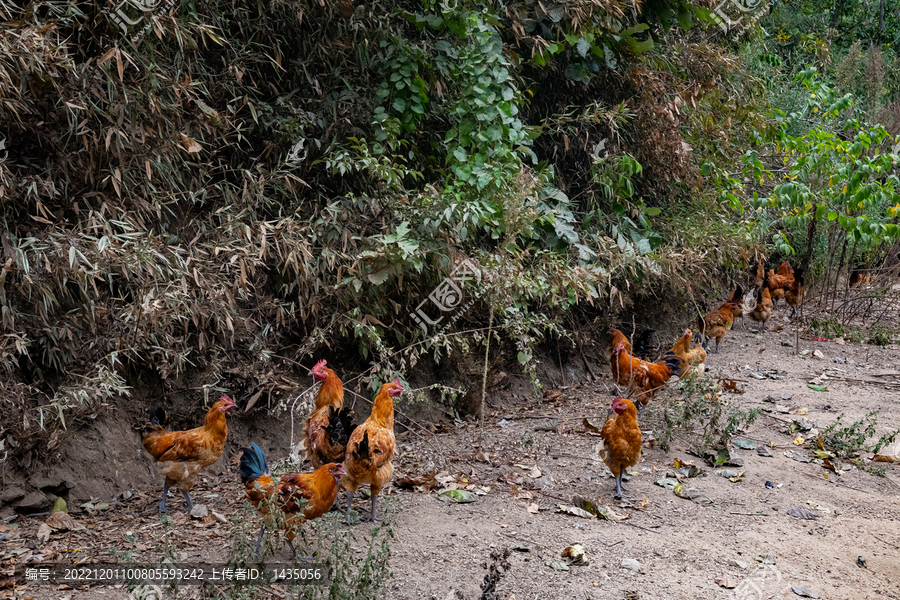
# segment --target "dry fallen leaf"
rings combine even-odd
[[[535,514],[539,513],[540,509],[538,505],[535,503],[530,503],[532,504],[528,505],[527,510],[530,513]]]
[[[727,576],[716,578],[715,583],[721,587],[728,589],[732,589],[736,587],[736,585],[731,579],[731,578]]]
[[[183,133],[181,133],[181,142],[184,148],[190,153],[199,153],[202,149],[200,145],[194,140],[189,137]]]

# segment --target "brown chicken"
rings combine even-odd
[[[864,270],[858,268],[852,270],[850,275],[849,282],[849,287],[855,287],[859,285],[865,285],[870,284],[871,276],[868,272],[864,272]]]
[[[167,430],[168,421],[165,411],[155,407],[150,409],[150,421],[143,431],[142,440],[144,448],[155,459],[159,471],[165,478],[164,490],[159,506],[159,513],[167,512],[166,503],[167,494],[170,486],[176,486],[182,493],[188,505],[188,510],[193,510],[193,505],[188,492],[192,488],[194,479],[198,472],[216,462],[222,454],[228,434],[226,415],[230,415],[236,404],[230,397],[224,395],[207,412],[203,426],[191,430],[170,432]]]
[[[621,497],[626,497],[621,481],[626,468],[636,465],[640,461],[641,453],[642,434],[637,422],[637,412],[635,406],[630,400],[616,397],[611,406],[616,415],[610,416],[602,428],[600,435],[602,443],[599,449],[599,456],[610,469],[616,480],[616,496]]]
[[[753,274],[753,286],[758,290],[762,288],[765,284],[766,275],[764,266],[764,262],[756,262],[756,269],[751,269],[751,273]]]
[[[756,306],[750,314],[751,319],[762,324],[763,331],[765,331],[765,324],[771,316],[773,311],[773,301],[769,290],[767,287],[757,292],[757,302]]]
[[[342,462],[345,457],[346,445],[354,428],[352,423],[353,411],[343,406],[344,389],[340,380],[333,370],[326,366],[326,360],[320,360],[312,369],[313,377],[322,384],[317,395],[315,409],[303,425],[303,433],[307,455],[315,469],[329,462]]]
[[[777,306],[778,300],[784,298],[785,290],[792,282],[794,278],[793,270],[790,266],[788,260],[780,265],[777,275],[771,268],[768,274],[765,286],[769,288],[773,301],[773,306]]]
[[[785,300],[792,309],[791,319],[792,318],[797,315],[799,305],[802,303],[804,278],[805,274],[803,270],[798,270],[794,275],[794,280],[784,289]]]
[[[705,361],[707,357],[707,352],[701,345],[697,345],[695,348],[691,349],[691,340],[695,341],[699,339],[699,334],[694,334],[690,329],[686,329],[683,336],[673,345],[672,352],[679,358],[680,364],[680,372],[682,376],[687,373],[689,369],[694,368],[699,375],[702,375],[705,369]]]
[[[244,448],[240,460],[240,472],[247,498],[262,515],[269,515],[270,503],[266,501],[277,492],[277,498],[273,501],[283,513],[284,519],[277,524],[286,530],[285,536],[293,554],[297,558],[297,554],[292,542],[302,522],[315,519],[328,512],[338,494],[338,482],[345,474],[345,467],[339,463],[329,463],[321,466],[312,473],[283,475],[276,481],[271,476],[264,451],[253,442],[250,448]],[[259,556],[262,539],[267,525],[275,525],[275,519],[265,518],[261,526],[259,536],[255,546],[256,556]],[[305,557],[298,557],[302,561],[312,560]]]
[[[611,349],[616,347],[619,342],[624,342],[624,347],[627,352],[632,352],[632,346],[629,340],[620,330],[611,327],[607,332],[612,338],[610,345]]]
[[[706,315],[702,318],[698,318],[700,332],[704,340],[703,345],[704,349],[708,349],[708,340],[712,338],[716,339],[716,353],[719,352],[719,344],[722,338],[732,327],[734,320],[734,311],[737,307],[736,303],[731,302],[727,302],[718,309]]]
[[[668,351],[660,361],[651,363],[634,357],[625,348],[625,340],[620,340],[611,350],[611,370],[614,381],[620,386],[634,393],[636,399],[641,404],[640,415],[642,416],[647,404],[652,396],[670,379],[672,375],[680,373],[680,360],[673,352]]]
[[[742,321],[742,327],[745,327],[744,313],[743,308],[743,298],[744,292],[741,285],[738,283],[735,289],[726,301],[727,302],[734,303],[737,307],[737,309],[732,311],[734,318],[741,317]]]
[[[346,518],[349,525],[353,494],[360,485],[369,483],[371,492],[371,507],[369,515],[364,521],[380,520],[376,511],[377,496],[385,484],[389,482],[393,473],[392,459],[395,449],[393,398],[403,394],[404,388],[396,378],[393,382],[383,384],[373,403],[372,411],[365,423],[355,429],[348,442],[345,463],[347,474],[341,481],[341,489],[347,491]]]

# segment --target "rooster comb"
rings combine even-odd
[[[324,367],[327,363],[326,359],[322,359],[315,364],[313,368],[313,372],[317,371]]]
[[[220,398],[220,400],[222,400],[235,404],[235,402],[227,395],[223,394]]]

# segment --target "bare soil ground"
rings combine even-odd
[[[613,497],[614,482],[593,452],[598,439],[582,426],[584,416],[600,425],[613,395],[607,366],[593,366],[601,380],[573,382],[571,372],[561,395],[541,399],[497,398],[483,427],[471,421],[445,422],[432,433],[400,434],[394,484],[386,496],[395,529],[391,562],[394,575],[380,597],[395,599],[478,599],[492,550],[513,547],[509,570],[498,582],[494,598],[524,600],[548,598],[739,599],[798,598],[793,586],[830,600],[900,599],[900,483],[896,466],[863,460],[862,467],[887,467],[881,477],[846,461],[849,469],[837,474],[818,463],[795,460],[814,458],[812,448],[795,445],[790,422],[806,417],[821,431],[842,412],[847,424],[874,410],[878,418],[877,437],[900,426],[900,374],[900,354],[900,348],[801,340],[799,349],[784,312],[770,320],[770,332],[753,334],[739,324],[707,362],[708,376],[744,380],[745,394],[730,396],[741,407],[767,410],[740,438],[770,447],[772,457],[759,456],[756,450],[735,449],[743,461],[743,480],[731,482],[676,442],[668,454],[648,446],[626,485],[632,501],[623,503]],[[93,514],[72,512],[86,530],[53,533],[47,543],[37,543],[37,533],[46,517],[22,517],[0,529],[0,566],[8,569],[14,560],[62,561],[68,555],[107,560],[111,547],[126,548],[125,531],[135,534],[134,561],[143,564],[157,558],[164,534],[155,511],[159,490],[152,486]],[[169,536],[179,560],[217,562],[227,559],[229,523],[185,516],[181,498],[169,496],[175,522]],[[237,513],[244,500],[232,457],[201,478],[194,490],[195,501],[226,517]],[[52,589],[23,585],[20,580],[0,589],[0,598],[80,599],[128,597],[124,589]],[[398,489],[399,480],[433,471],[442,485],[484,492],[474,503],[459,504],[440,501],[436,493]],[[681,498],[654,482],[671,473],[674,458],[695,462],[704,472],[682,483],[712,501],[705,504]],[[626,518],[618,521],[583,518],[556,511],[559,504],[571,505],[573,495],[584,496]],[[589,564],[562,571],[548,567],[568,545],[582,544]],[[812,391],[807,384],[829,368],[825,392]],[[817,512],[817,520],[802,520],[786,513],[793,507]],[[637,559],[640,572],[622,568],[623,559]],[[804,416],[780,412],[776,405],[809,411]],[[195,587],[183,597],[201,597],[204,592]],[[775,563],[767,566],[757,560],[768,555]],[[368,501],[358,500],[360,512],[368,510]],[[652,410],[643,426],[654,423]],[[290,558],[285,547],[278,558]],[[562,384],[544,381],[548,388]]]

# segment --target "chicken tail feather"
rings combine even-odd
[[[148,423],[143,427],[142,434],[146,435],[150,433],[164,431],[168,426],[168,417],[166,412],[164,409],[157,407],[151,407],[148,412]]]
[[[662,357],[662,362],[667,366],[670,372],[674,373],[681,374],[681,362],[678,356],[670,350]]]
[[[251,447],[242,449],[243,452],[240,459],[240,472],[242,483],[246,483],[264,476],[268,476],[269,472],[265,452],[254,443],[251,443]]]

